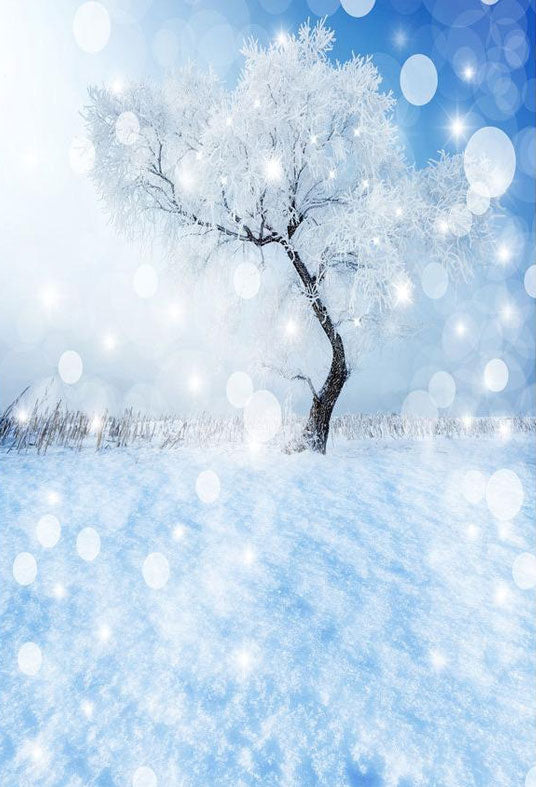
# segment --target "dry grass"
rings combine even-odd
[[[188,418],[173,416],[151,417],[129,409],[119,416],[107,414],[95,418],[79,411],[71,412],[59,401],[54,408],[43,409],[38,401],[31,413],[22,413],[17,406],[24,393],[0,416],[0,445],[9,450],[19,451],[31,449],[43,454],[51,446],[80,450],[84,447],[100,450],[143,445],[171,449],[185,445],[210,446],[225,444],[240,444],[246,440],[241,417],[225,418],[204,413]],[[458,418],[442,417],[435,419],[410,419],[394,414],[357,414],[339,416],[332,420],[331,438],[360,439],[405,438],[409,439],[458,438],[498,435],[504,437],[510,434],[536,432],[536,421],[535,417],[491,418],[475,418],[468,422]],[[302,420],[294,416],[287,416],[277,443],[283,445],[301,429]]]

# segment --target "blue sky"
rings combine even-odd
[[[58,358],[68,348],[79,352],[85,365],[82,381],[67,391],[74,403],[89,408],[133,406],[154,409],[227,409],[224,380],[243,363],[240,358],[221,358],[211,369],[209,345],[197,348],[181,324],[163,327],[159,316],[174,285],[179,303],[188,299],[168,277],[157,251],[128,244],[107,221],[89,180],[70,171],[68,152],[74,136],[85,133],[80,116],[88,84],[121,82],[149,77],[157,80],[189,58],[213,65],[231,87],[242,64],[237,50],[244,35],[252,34],[263,42],[325,12],[337,38],[333,56],[344,61],[352,52],[371,55],[398,102],[395,116],[410,160],[420,167],[439,150],[461,153],[474,131],[489,125],[505,130],[517,151],[516,177],[502,200],[506,212],[497,243],[497,256],[468,283],[452,281],[444,298],[431,301],[421,296],[415,306],[416,329],[409,341],[386,347],[367,358],[342,395],[340,411],[398,411],[411,391],[426,388],[434,372],[446,371],[456,380],[457,396],[449,413],[511,413],[534,411],[534,300],[524,286],[525,272],[533,262],[534,232],[534,1],[520,0],[378,0],[363,17],[354,17],[334,0],[104,0],[111,22],[111,34],[106,46],[94,54],[82,51],[73,34],[73,19],[80,2],[60,0],[52,6],[7,0],[10,23],[0,33],[0,92],[5,114],[0,139],[5,155],[5,176],[0,202],[6,228],[1,241],[0,402],[3,407],[27,384],[40,384],[57,373]],[[400,69],[407,58],[418,53],[432,58],[438,73],[438,91],[426,106],[411,106],[400,92]],[[155,297],[141,303],[131,285],[138,266],[149,261],[157,268],[161,281]],[[509,367],[509,382],[501,392],[490,392],[481,384],[487,361],[501,357]],[[276,379],[263,382],[300,409],[307,407],[307,391],[288,390]],[[184,381],[195,367],[201,369],[206,381],[203,395],[193,399]],[[466,325],[465,346],[452,350],[452,325]],[[170,364],[177,376],[173,385],[161,383]],[[368,0],[343,0],[347,9],[355,8]],[[147,325],[145,336],[134,328]]]

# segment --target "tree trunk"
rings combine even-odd
[[[290,446],[290,450],[298,451],[308,449],[325,454],[331,418],[335,404],[349,375],[345,354],[343,341],[331,319],[324,304],[319,296],[315,277],[312,277],[297,252],[290,243],[283,241],[282,243],[303,285],[305,293],[322,328],[331,344],[332,352],[332,361],[328,375],[319,393],[313,393],[313,402],[300,440],[295,444]]]
[[[343,342],[340,336],[336,333],[336,338],[332,361],[328,376],[319,394],[313,396],[313,400],[302,436],[302,445],[297,447],[307,448],[325,454],[332,413],[337,400],[348,377],[348,371],[346,366]]]

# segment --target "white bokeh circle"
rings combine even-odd
[[[142,574],[145,581],[148,586],[153,589],[161,589],[168,582],[170,574],[168,559],[162,554],[157,551],[148,555],[145,559],[142,566]]]
[[[424,292],[430,299],[438,299],[442,297],[447,290],[449,282],[448,274],[444,266],[439,263],[433,263],[428,264],[424,269],[421,275],[421,285]]]
[[[512,573],[515,584],[521,589],[531,589],[536,587],[536,555],[526,552],[517,556],[512,567]]]
[[[139,121],[135,113],[129,111],[125,111],[118,116],[115,123],[115,134],[118,141],[122,144],[128,146],[133,145],[136,141],[138,137],[140,128]]]
[[[416,54],[409,57],[403,65],[400,74],[400,86],[403,94],[407,101],[416,106],[421,106],[429,103],[436,93],[438,82],[437,70],[432,60],[424,54]]]
[[[37,563],[33,555],[27,552],[20,552],[15,558],[12,569],[13,576],[17,583],[23,586],[28,586],[34,581],[37,575]]]
[[[142,264],[135,271],[133,279],[133,285],[135,293],[141,298],[147,299],[153,296],[156,292],[158,288],[158,275],[154,267],[148,264]]]
[[[536,298],[536,263],[527,268],[524,275],[524,286],[527,293],[531,298]]]
[[[36,535],[39,542],[44,548],[53,548],[59,541],[61,534],[61,526],[57,517],[51,514],[46,514],[39,519],[36,528]]]
[[[76,543],[76,548],[79,555],[82,559],[88,562],[92,562],[98,555],[100,553],[101,543],[100,537],[98,533],[94,528],[86,527],[79,532]]]
[[[450,209],[448,217],[448,228],[451,233],[457,237],[463,237],[469,233],[472,226],[473,216],[466,204],[457,204]]]
[[[473,215],[484,215],[490,207],[490,198],[485,184],[479,183],[475,187],[469,187],[466,197],[466,201],[467,207]]]
[[[267,390],[259,390],[252,394],[244,409],[244,423],[246,431],[250,440],[262,443],[267,442],[275,436],[281,427],[282,423],[282,416],[281,407],[278,400],[273,393]]]
[[[523,487],[519,478],[515,472],[509,469],[505,468],[495,472],[490,478],[486,487],[486,500],[491,514],[497,519],[504,521],[513,519],[519,511],[523,503],[524,496]]]
[[[496,358],[489,361],[486,365],[484,372],[484,381],[487,388],[493,392],[500,392],[508,385],[509,373],[508,367],[502,359]]]
[[[19,670],[29,676],[35,676],[40,670],[42,663],[42,655],[40,647],[35,642],[25,642],[19,649],[17,658]]]
[[[73,350],[66,350],[60,357],[58,364],[58,371],[61,378],[66,384],[74,384],[78,382],[83,372],[83,363],[79,354]]]
[[[528,771],[525,778],[524,787],[536,787],[536,764]]]
[[[244,372],[238,371],[231,374],[227,381],[226,390],[227,398],[231,405],[237,408],[243,408],[247,403],[253,393],[253,384],[249,375]]]
[[[158,781],[155,773],[153,769],[147,766],[139,766],[134,772],[132,778],[132,787],[157,787]]]
[[[509,188],[514,176],[516,167],[516,155],[514,147],[509,137],[501,129],[491,126],[478,129],[470,138],[464,153],[464,168],[467,179],[473,190],[485,197],[498,198]]]
[[[461,489],[463,496],[469,503],[476,504],[485,498],[486,491],[487,477],[479,470],[469,470],[465,472],[462,480]]]
[[[374,8],[376,0],[341,0],[341,4],[344,10],[351,16],[356,18],[360,18],[365,16]]]
[[[405,398],[401,408],[402,417],[413,418],[436,419],[438,414],[437,406],[427,391],[418,389],[409,393]]]
[[[430,396],[438,408],[447,408],[453,403],[456,392],[456,385],[454,379],[448,372],[442,371],[438,371],[430,379],[428,387],[428,391]]]
[[[203,503],[208,504],[214,503],[219,498],[221,489],[220,481],[218,475],[212,470],[201,471],[197,478],[195,486],[196,492],[199,498]]]
[[[261,279],[260,273],[258,267],[254,264],[245,260],[237,266],[234,272],[233,281],[235,291],[242,299],[252,299],[258,292],[260,287]]]
[[[91,54],[95,54],[101,51],[107,44],[110,36],[111,28],[110,15],[105,7],[102,3],[91,0],[80,5],[76,11],[73,20],[73,32],[77,45],[84,51]]]

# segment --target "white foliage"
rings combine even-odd
[[[311,369],[323,359],[318,347],[328,347],[309,302],[320,298],[334,327],[344,339],[348,364],[352,366],[369,347],[383,338],[401,335],[400,292],[407,301],[419,271],[432,260],[466,276],[481,254],[487,235],[488,216],[472,216],[466,208],[467,183],[461,156],[443,156],[420,172],[407,164],[391,115],[395,100],[379,91],[381,77],[369,58],[355,56],[341,65],[328,59],[334,34],[321,24],[302,26],[296,36],[285,36],[264,49],[252,40],[244,48],[245,66],[234,90],[224,91],[213,74],[205,74],[190,66],[179,71],[162,86],[134,85],[117,94],[102,88],[92,88],[86,118],[96,155],[93,177],[117,220],[130,231],[155,231],[177,249],[181,265],[198,272],[221,246],[217,264],[234,270],[241,257],[235,253],[242,247],[260,267],[272,266],[278,294],[266,290],[271,312],[253,330],[262,360],[269,363],[271,353],[291,376],[297,367],[281,363],[283,343],[274,328],[281,314],[292,314],[300,322],[299,357]],[[128,111],[139,120],[139,133],[123,145],[116,134],[116,121]],[[294,254],[305,264],[313,285],[305,287],[292,267]]]

